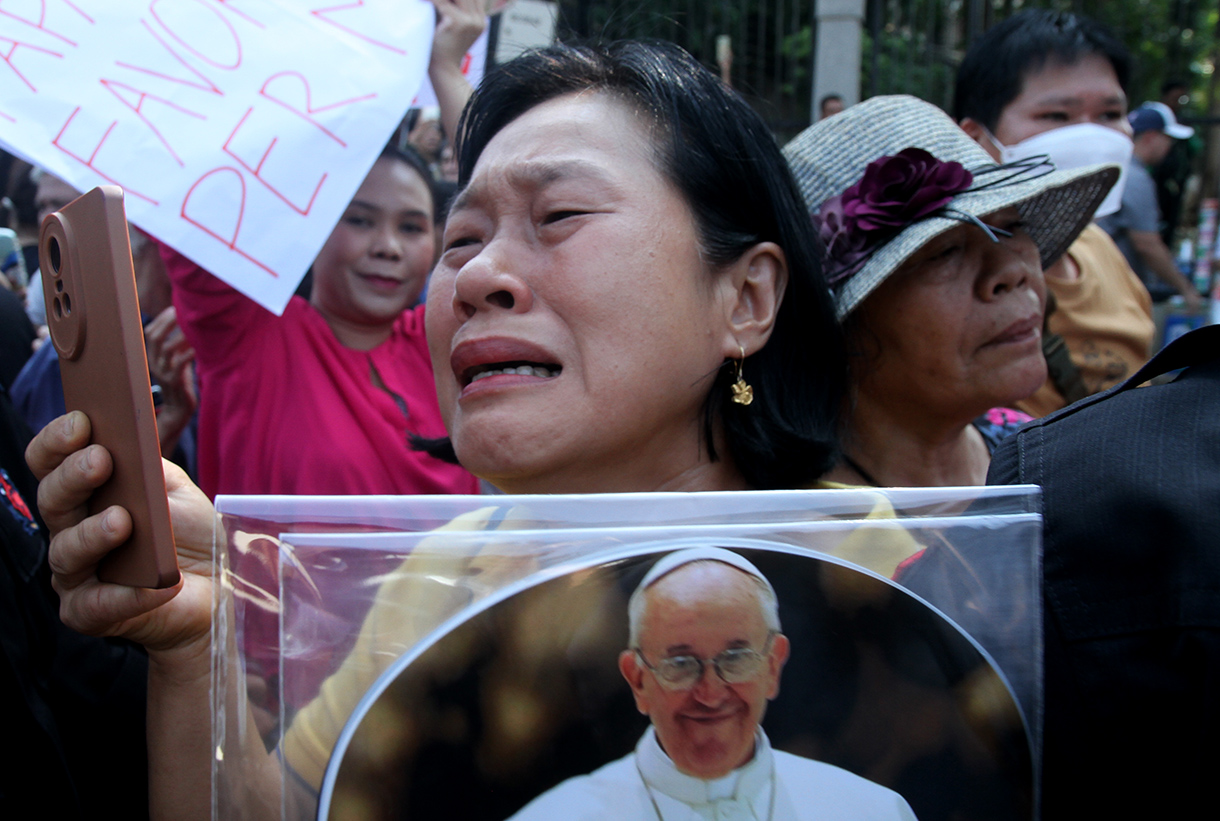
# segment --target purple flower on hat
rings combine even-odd
[[[848,278],[860,269],[877,246],[890,239],[910,224],[934,214],[973,183],[973,175],[958,162],[942,162],[925,150],[912,147],[903,150],[896,155],[881,157],[868,165],[860,181],[846,189],[842,194],[826,201],[813,218],[823,245],[827,262],[826,278],[832,284]]]
[[[855,273],[867,259],[870,253],[867,233],[856,228],[854,219],[848,216],[843,202],[845,194],[826,201],[814,218],[814,223],[818,230],[828,264],[825,272],[828,281],[832,284]]]

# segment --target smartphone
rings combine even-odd
[[[51,342],[57,350],[67,409],[84,411],[92,425],[92,442],[105,446],[113,459],[113,475],[91,498],[88,506],[91,516],[117,503],[130,513],[133,527],[131,538],[106,556],[99,565],[98,577],[103,581],[148,588],[171,587],[179,578],[170,520],[122,193],[118,186],[99,186],[46,217],[40,229],[39,255]]]

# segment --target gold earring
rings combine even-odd
[[[731,386],[732,395],[731,401],[739,405],[747,406],[751,404],[754,398],[753,389],[744,379],[742,373],[743,363],[745,356],[743,347],[739,344],[739,349],[741,353],[741,358],[735,362],[736,368],[736,380]]]

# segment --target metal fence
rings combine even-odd
[[[865,96],[899,92],[912,93],[946,108],[951,102],[953,73],[970,43],[991,25],[1025,8],[1043,8],[1080,13],[1104,22],[1130,48],[1135,57],[1135,76],[1131,94],[1134,103],[1153,96],[1167,76],[1184,77],[1191,57],[1186,43],[1194,34],[1193,27],[1204,22],[1200,14],[1206,4],[1205,0],[1173,0],[1157,3],[1106,3],[1102,0],[867,0],[865,60],[862,69],[862,91]]]
[[[722,35],[730,36],[734,55],[731,73],[732,84],[779,134],[791,135],[808,125],[812,84],[814,7],[812,0],[663,0],[643,3],[636,0],[560,0],[559,38],[656,38],[676,43],[716,71],[716,39]]]
[[[783,139],[810,123],[816,0],[560,0],[559,37],[633,38],[648,37],[676,42],[716,71],[716,37],[729,34],[733,49],[732,82]],[[1201,0],[1170,0],[1157,6],[1159,13],[1139,13],[1140,4],[1124,4],[1135,11],[1116,18],[1117,8],[1103,0],[865,0],[861,96],[906,92],[947,108],[951,104],[953,76],[962,56],[974,38],[993,23],[1025,8],[1046,8],[1083,13],[1108,22],[1128,43],[1161,42],[1165,66],[1172,70],[1186,61],[1178,34],[1197,21]]]

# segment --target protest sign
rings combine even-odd
[[[419,90],[426,73],[435,11],[425,0],[0,0],[0,145],[50,171],[82,191],[107,182],[124,188],[129,219],[276,313],[281,311],[355,190]]]

